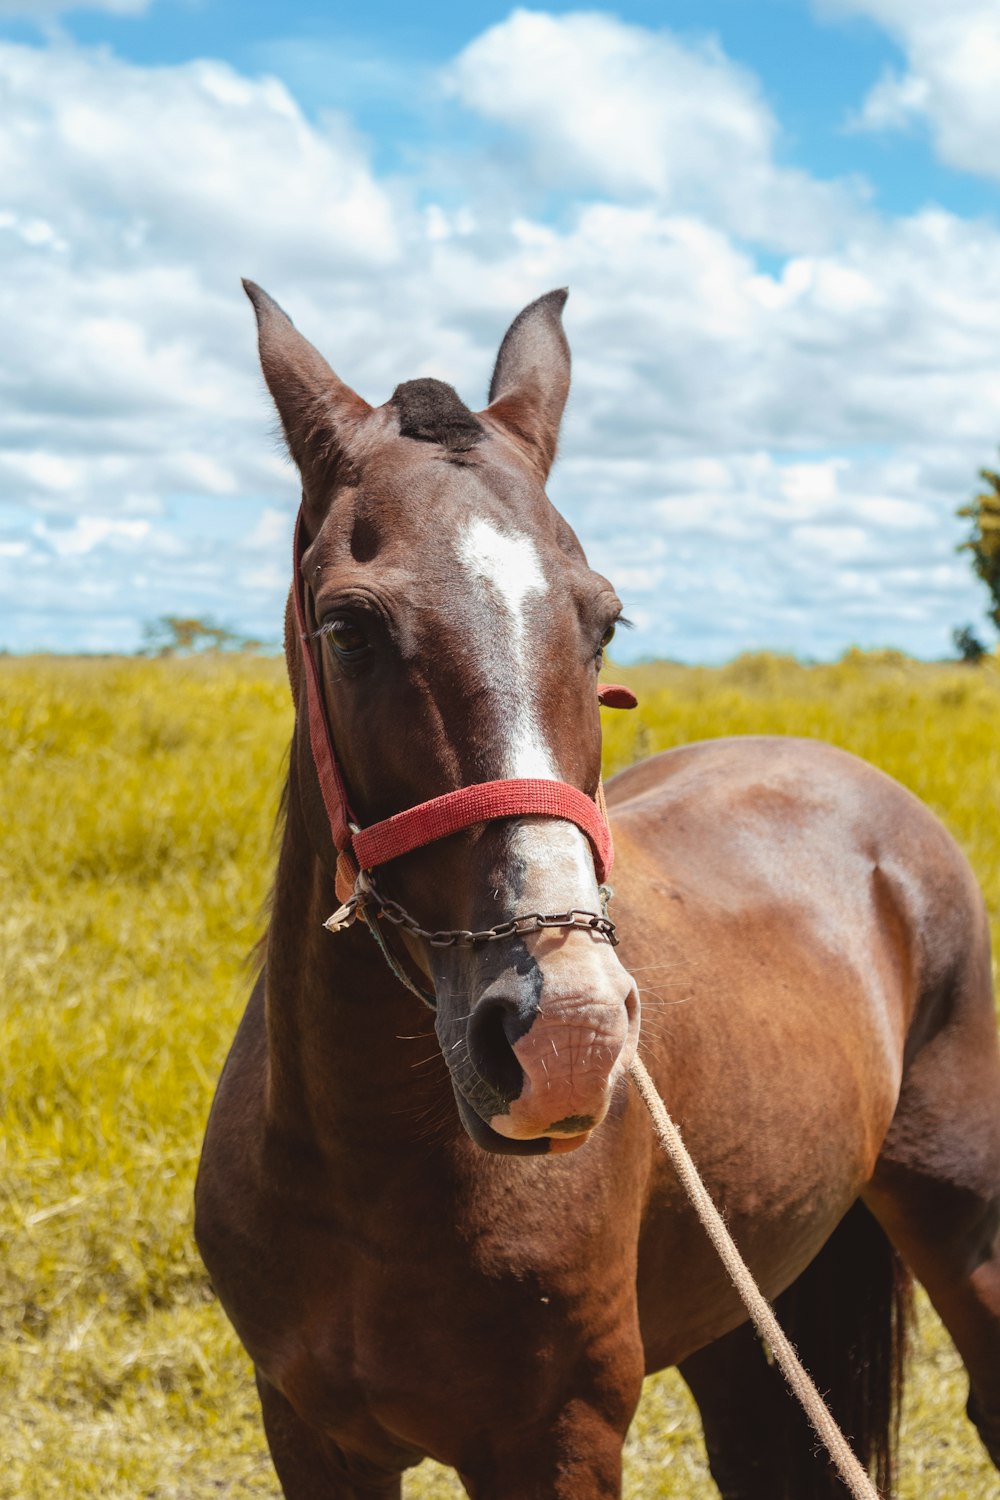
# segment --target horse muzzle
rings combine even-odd
[[[522,1071],[522,1089],[503,1112],[492,1117],[488,1123],[497,1134],[516,1140],[550,1137],[550,1150],[568,1150],[582,1144],[607,1113],[615,1085],[633,1060],[638,1037],[638,997],[633,985],[615,1009],[582,1001],[569,1008],[554,1007],[551,1014],[547,1007],[511,1049]]]
[[[598,973],[579,974],[580,964],[542,964],[523,973],[507,970],[486,989],[468,1017],[464,1048],[453,1046],[449,1060],[464,1125],[474,1140],[489,1151],[559,1154],[581,1146],[607,1115],[614,1088],[634,1057],[638,1039],[640,1006],[636,984],[616,960],[606,962],[607,947],[594,963],[582,966]],[[568,943],[558,944],[564,958]]]

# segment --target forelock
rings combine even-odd
[[[390,401],[397,411],[400,424],[400,435],[420,441],[436,443],[449,451],[460,452],[472,448],[486,437],[486,430],[480,421],[465,405],[452,387],[434,378],[420,378],[398,385]]]

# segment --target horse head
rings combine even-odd
[[[352,818],[362,829],[461,788],[525,779],[563,785],[592,800],[599,797],[601,739],[596,676],[622,606],[608,581],[590,569],[576,536],[544,493],[569,386],[569,352],[561,322],[565,292],[544,295],[518,315],[501,344],[485,410],[474,412],[442,381],[421,378],[400,385],[386,404],[374,408],[341,381],[270,297],[247,283],[257,317],[262,367],[303,485],[297,585],[305,639],[291,610],[286,637],[298,723],[293,750],[318,857],[331,873],[338,859],[309,741],[309,716],[324,715]],[[600,925],[519,925],[496,940],[433,945],[426,934],[443,930],[484,933],[525,914],[601,913],[594,848],[576,818],[519,814],[482,820],[391,859],[378,870],[378,894],[408,917],[399,927],[380,922],[373,903],[367,912],[396,968],[434,995],[437,1033],[464,1126],[473,1140],[490,1151],[529,1153],[572,1150],[600,1123],[636,1048],[639,1020],[638,991]],[[306,689],[310,673],[320,705],[311,707]]]

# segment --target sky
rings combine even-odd
[[[565,285],[574,380],[549,493],[621,596],[635,629],[615,642],[618,661],[654,656],[713,663],[756,648],[829,659],[853,645],[946,656],[954,627],[972,623],[988,641],[987,596],[958,547],[968,528],[955,515],[1000,444],[1000,5],[992,0],[647,0],[595,9],[375,1],[349,9],[323,0],[0,1],[0,649],[100,652],[136,650],[146,624],[165,614],[194,615],[278,643],[298,491],[257,366],[253,320],[239,277],[261,282],[349,384],[377,405],[403,380],[430,375],[449,381],[472,408],[482,407],[497,345],[519,308],[551,288]]]

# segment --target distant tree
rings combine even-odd
[[[176,655],[186,655],[209,651],[255,651],[261,648],[261,642],[208,620],[170,615],[166,615],[143,625],[143,644],[140,654],[164,657]]]
[[[967,625],[953,630],[953,641],[961,661],[971,664],[979,662],[986,653],[986,648],[976,635],[972,626]]]
[[[959,516],[972,522],[971,533],[958,549],[971,551],[974,571],[990,591],[993,606],[988,611],[988,617],[1000,632],[1000,473],[982,468],[980,475],[987,487],[956,512]]]

